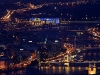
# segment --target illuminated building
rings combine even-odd
[[[30,20],[30,24],[34,25],[35,26],[40,26],[45,24],[50,25],[55,25],[59,24],[59,19],[57,18],[30,18],[29,22]]]

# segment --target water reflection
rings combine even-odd
[[[51,67],[40,67],[40,69],[36,68],[38,69],[35,68],[34,70],[33,68],[29,69],[21,70],[7,73],[1,73],[0,75],[33,75],[36,74],[34,75],[45,74],[49,75],[56,74],[60,74],[71,75],[76,72],[76,73],[84,70],[87,70],[87,67],[68,67],[56,66],[58,67],[53,66]],[[99,66],[98,68],[100,68]]]
[[[50,67],[46,67],[46,75],[49,71],[48,68]]]
[[[78,71],[81,71],[81,67],[78,67]]]
[[[61,73],[61,67],[59,65],[59,73]]]
[[[69,74],[70,70],[70,68],[69,67],[65,67],[65,73],[68,74]]]
[[[55,68],[57,68],[53,66],[53,72],[55,75]]]

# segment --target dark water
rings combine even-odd
[[[1,73],[0,75],[74,75],[72,74],[77,73],[81,71],[87,70],[87,67],[64,67],[58,66],[60,67],[41,67],[38,69],[39,68],[32,69],[34,68],[28,69],[27,69],[16,71],[11,72],[7,73]]]

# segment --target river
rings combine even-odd
[[[1,73],[0,75],[72,75],[82,71],[87,70],[87,67],[66,67],[58,66],[54,67],[55,66],[51,67],[43,67],[32,69],[34,68],[28,69],[30,68],[27,69],[16,71],[5,73]]]

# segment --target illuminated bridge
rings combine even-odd
[[[63,60],[64,58],[64,56],[72,54],[70,53],[66,53],[68,52],[60,54],[58,56],[47,59],[47,61],[51,61],[56,60],[54,61],[59,60]],[[81,52],[80,50],[93,49],[100,49],[100,47],[95,47],[87,48],[89,47],[85,48],[80,48],[82,49],[77,48],[77,50],[79,50]],[[68,60],[68,62],[69,62],[69,61]]]
[[[84,43],[82,48],[82,44],[81,47],[78,47],[79,45],[78,46],[76,45],[73,46],[71,41],[71,44],[64,44],[64,48],[66,48],[66,52],[65,53],[61,53],[55,57],[50,58],[46,59],[46,63],[54,63],[67,62],[72,62],[73,60],[72,56],[73,57],[79,56],[80,57],[80,56],[81,55],[77,55],[81,53],[82,54],[83,54],[82,56],[81,54],[82,58],[84,55],[84,53],[82,52],[88,51],[86,50],[100,49],[99,45],[98,47],[84,47]],[[85,61],[81,63],[93,63],[93,62],[97,63],[100,61],[89,61],[85,62]],[[75,63],[80,63],[78,61]],[[75,44],[75,41],[72,42]]]
[[[48,58],[48,59],[46,59],[46,62],[49,62],[49,63],[59,63],[59,62],[72,62],[73,61],[73,57],[75,58],[76,57],[78,56],[78,57],[86,57],[86,58],[89,58],[89,60],[88,61],[82,61],[82,63],[93,63],[93,62],[98,63],[100,59],[96,58],[100,56],[100,52],[99,52],[100,51],[100,41],[99,41],[100,39],[99,37],[100,35],[99,35],[100,33],[97,28],[90,28],[86,31],[88,34],[92,34],[92,35],[88,35],[86,34],[87,36],[91,36],[92,37],[92,39],[86,37],[85,39],[78,39],[77,37],[76,39],[72,40],[70,39],[71,37],[66,41],[67,43],[64,43],[63,47],[66,49],[66,52],[65,53],[61,53],[58,55],[56,57]],[[89,61],[90,59],[95,61]],[[94,31],[96,35],[93,34]],[[91,56],[91,58],[86,56]],[[78,63],[79,61],[75,62]],[[91,58],[94,58],[94,59],[91,59]],[[71,32],[70,33],[72,35]],[[91,52],[93,52],[92,54]],[[96,59],[96,60],[93,60]],[[85,36],[85,34],[84,35]],[[80,55],[80,54],[82,54]],[[98,34],[98,35],[97,35]],[[81,36],[82,37],[82,36]]]
[[[96,23],[100,24],[100,21],[65,21],[65,23],[70,23],[68,24],[73,23],[81,23],[88,24],[86,23],[92,24]]]

